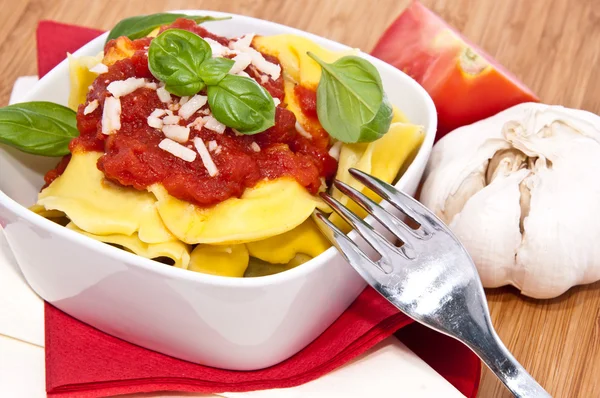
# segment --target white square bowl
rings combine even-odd
[[[45,300],[70,315],[105,332],[138,345],[188,361],[227,369],[250,370],[267,367],[285,360],[305,347],[336,320],[365,287],[365,283],[333,248],[297,268],[275,275],[256,278],[230,278],[202,274],[167,266],[112,247],[62,227],[26,209],[35,202],[45,174],[58,160],[28,155],[1,145],[0,150],[0,220],[15,256],[29,284]],[[396,186],[411,195],[415,193],[433,144],[437,121],[434,104],[424,89],[401,71],[377,59],[360,53],[379,70],[389,99],[405,113],[411,122],[425,126],[426,137],[416,157]],[[306,37],[331,50],[346,50],[347,46],[295,29],[255,18],[209,11],[180,11],[181,13],[217,16],[232,16],[231,20],[212,22],[206,26],[211,32],[231,37],[251,32],[263,35],[291,33]],[[43,100],[66,105],[69,91],[68,64],[65,60],[39,81],[24,101]],[[86,45],[74,55],[95,55],[103,49],[106,33]]]

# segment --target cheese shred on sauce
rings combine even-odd
[[[163,125],[162,130],[163,134],[168,138],[180,143],[184,143],[188,141],[190,131],[189,127],[186,127],[178,125]]]
[[[147,81],[143,78],[137,78],[131,77],[125,80],[115,81],[110,83],[107,87],[107,89],[114,97],[118,98],[132,93],[138,89],[147,86]]]
[[[87,115],[91,113],[97,109],[99,105],[98,100],[92,100],[84,109],[83,115]]]
[[[194,161],[196,158],[196,152],[168,138],[164,138],[159,144],[159,148],[185,161],[190,162]]]
[[[194,140],[194,145],[200,156],[202,161],[208,172],[211,177],[218,175],[218,170],[209,153],[204,143],[201,138],[195,136]]]
[[[104,102],[103,112],[102,117],[102,134],[108,135],[116,133],[121,127],[121,123],[120,118],[122,109],[121,108],[121,103],[119,99],[114,97],[107,97]]]
[[[89,69],[90,72],[100,74],[107,73],[108,71],[108,66],[102,63],[98,63],[98,64]]]
[[[178,115],[185,120],[186,120],[203,107],[207,102],[207,97],[205,96],[196,94],[188,100],[184,102],[178,112]]]

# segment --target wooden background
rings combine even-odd
[[[435,11],[512,71],[539,95],[544,102],[580,108],[600,113],[600,2],[594,0],[425,0],[422,2]],[[115,0],[110,1],[58,0],[0,0],[0,85],[0,107],[7,103],[13,82],[18,76],[36,74],[35,43],[34,34],[37,22],[42,19],[50,19],[109,30],[118,20],[127,16],[173,9],[212,9],[249,15],[296,27],[368,51],[372,48],[384,30],[407,5],[409,0],[370,1],[366,0],[321,0],[305,1],[253,0],[207,1]],[[487,292],[494,324],[500,336],[515,356],[554,397],[600,397],[600,282],[589,286],[574,288],[556,300],[539,301],[520,297],[514,288],[493,289]],[[489,372],[484,370],[479,396],[484,397],[506,397],[510,396]]]

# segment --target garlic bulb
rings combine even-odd
[[[524,294],[536,298],[556,297],[575,285],[591,283],[600,280],[600,116],[584,111],[527,102],[508,109],[492,117],[454,131],[436,144],[430,158],[420,199],[445,222],[463,243],[475,262],[485,288],[513,284]]]

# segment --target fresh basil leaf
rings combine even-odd
[[[345,56],[331,64],[326,63],[310,52],[307,54],[322,66],[322,75],[317,90],[317,112],[319,120],[324,129],[333,137],[343,142],[350,143],[374,141],[388,132],[392,118],[392,108],[385,96],[380,76],[376,68],[370,63],[364,59],[356,56]]]
[[[226,75],[231,69],[235,62],[233,60],[226,58],[222,58],[210,58],[204,61],[201,65],[198,71],[201,77],[207,85],[217,85]]]
[[[165,83],[165,87],[169,92],[178,96],[188,96],[196,94],[205,87],[205,83],[199,73],[200,66],[206,60],[211,58],[212,52],[209,44],[199,36],[191,32],[178,29],[169,29],[152,40],[148,52],[149,68],[154,77]]]
[[[121,20],[110,32],[107,38],[107,42],[110,40],[115,39],[121,36],[126,36],[133,40],[147,36],[150,33],[156,28],[173,23],[177,18],[184,18],[193,20],[199,24],[209,21],[214,21],[230,19],[231,17],[196,16],[183,14],[161,13],[156,14],[135,16]]]
[[[383,101],[382,101],[378,111],[372,120],[361,127],[361,134],[360,132],[361,142],[369,142],[376,141],[388,132],[391,121],[393,117],[393,108],[386,95],[384,95]],[[383,128],[382,126],[388,126]]]
[[[275,125],[275,105],[272,97],[264,88],[251,78],[227,74],[216,86],[209,85],[207,91],[209,105],[213,115],[218,121],[244,134],[255,134],[263,131]]]
[[[0,109],[0,142],[16,148],[24,152],[45,156],[63,156],[69,153],[68,147],[71,140],[79,135],[75,112],[69,108],[50,102],[29,102],[11,105]]]

